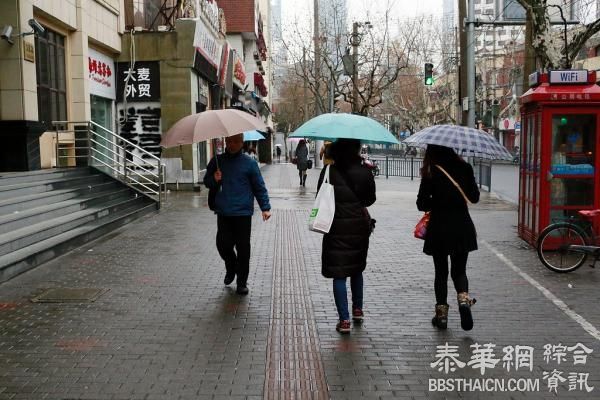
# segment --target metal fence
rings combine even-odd
[[[391,176],[398,177],[407,177],[413,180],[420,177],[420,170],[423,164],[423,158],[410,157],[406,158],[402,157],[384,156],[371,156],[370,159],[376,162],[379,168],[380,176],[384,176],[387,178]],[[480,188],[491,192],[491,177],[492,165],[491,161],[483,160],[469,160],[473,168],[476,181]]]

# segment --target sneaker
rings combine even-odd
[[[240,295],[247,295],[249,293],[249,289],[245,285],[243,286],[237,286],[236,293]]]
[[[352,319],[356,322],[362,322],[364,318],[364,314],[361,308],[353,308],[352,313]]]
[[[224,284],[227,285],[231,284],[235,278],[235,272],[227,272],[224,279]]]
[[[350,333],[351,329],[350,321],[348,320],[341,320],[343,321],[339,321],[336,326],[336,331],[343,334],[348,333]]]

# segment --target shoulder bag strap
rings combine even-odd
[[[468,198],[460,186],[450,175],[445,169],[438,165],[435,165],[439,170],[443,172],[454,185],[460,192],[467,204],[473,204]]]
[[[323,183],[330,183],[330,177],[329,179],[330,173],[330,166],[328,165],[327,164],[325,174],[324,176]]]

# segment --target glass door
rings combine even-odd
[[[593,112],[585,113],[577,109],[578,113],[553,111],[551,115],[550,178],[550,222],[578,215],[576,210],[593,208],[596,202],[595,193],[596,172],[597,122],[597,114]]]
[[[108,172],[108,165],[112,166],[114,155],[110,150],[114,150],[114,144],[112,135],[111,135],[103,129],[93,127],[94,131],[97,135],[98,144],[92,144],[97,151],[93,152],[97,160],[92,161],[94,165]],[[101,126],[110,131],[113,131],[112,106],[112,100],[97,96],[91,94],[91,120]]]

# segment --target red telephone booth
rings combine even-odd
[[[574,70],[562,70],[545,73],[535,73],[529,76],[530,88],[521,98],[522,127],[520,145],[521,152],[518,233],[521,238],[534,245],[540,232],[550,223],[577,215],[577,209],[600,209],[600,173],[596,172],[600,166],[600,88],[596,83],[596,71]]]

